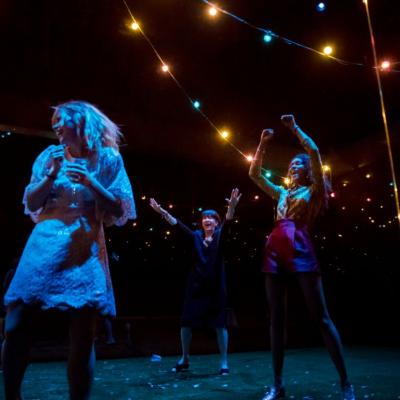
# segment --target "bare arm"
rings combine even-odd
[[[273,129],[266,129],[262,132],[260,141],[256,153],[250,166],[249,175],[253,182],[263,190],[267,194],[274,199],[279,199],[282,189],[280,186],[276,185],[267,178],[262,175],[261,171],[262,163],[268,141],[272,138],[273,134]]]
[[[67,174],[72,182],[82,184],[86,186],[94,195],[96,200],[102,208],[111,213],[117,217],[119,217],[123,214],[123,210],[120,201],[97,180],[94,176],[90,174],[85,165],[75,163],[71,163],[67,165]]]
[[[109,191],[104,188],[96,179],[92,178],[87,186],[90,188],[96,199],[102,208],[111,213],[115,216],[118,217],[122,216],[123,212],[122,206],[120,201]]]
[[[30,187],[27,193],[27,206],[29,210],[34,212],[43,207],[49,194],[50,194],[54,180],[57,178],[58,173],[61,168],[62,161],[64,157],[64,146],[54,146],[54,148],[50,151],[49,155],[50,161],[50,165],[49,169],[41,181]]]
[[[228,208],[226,214],[226,220],[228,221],[233,219],[234,217],[235,209],[242,195],[239,191],[240,190],[236,188],[232,190],[231,194],[230,199],[226,199],[228,203]]]
[[[309,136],[297,125],[293,115],[283,115],[281,118],[282,123],[291,130],[294,135],[298,138],[305,151],[309,154],[311,162],[311,167],[314,180],[317,187],[322,188],[324,185],[323,172],[322,163],[318,147],[311,137]]]
[[[177,219],[175,218],[169,213],[164,209],[161,206],[154,198],[150,198],[150,206],[158,213],[171,225],[176,225],[177,223]]]
[[[174,217],[167,211],[161,207],[159,203],[153,198],[150,198],[150,206],[158,213],[171,225],[176,225],[180,228],[186,233],[193,237],[194,233],[188,226],[187,226],[179,220]]]

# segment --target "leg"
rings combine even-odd
[[[104,317],[103,320],[106,336],[106,344],[115,344],[115,339],[113,335],[112,320],[110,317]]]
[[[93,377],[95,359],[94,342],[97,310],[89,308],[84,308],[71,311],[70,332],[70,352],[68,362],[68,376],[70,391],[70,400],[84,400],[89,399]]]
[[[311,273],[304,273],[302,274],[298,274],[297,278],[303,292],[308,307],[312,316],[317,322],[321,330],[325,344],[339,374],[342,386],[348,384],[348,377],[345,365],[341,341],[339,334],[329,315],[327,308],[321,280],[321,276]]]
[[[188,364],[189,362],[189,356],[190,348],[192,337],[192,329],[188,327],[181,327],[181,332],[180,330],[181,337],[182,353],[182,357],[178,364]]]
[[[187,371],[189,367],[189,355],[190,347],[192,336],[192,330],[190,327],[186,327],[182,326],[181,329],[180,333],[181,337],[182,355],[181,359],[178,362],[172,369],[172,372],[176,372]]]
[[[2,347],[2,356],[5,396],[5,400],[17,400],[22,399],[21,390],[21,386],[25,371],[29,362],[29,355],[31,340],[29,333],[30,331],[32,310],[26,304],[20,303],[9,308],[5,322],[5,340]]]
[[[285,284],[284,279],[273,274],[266,274],[265,282],[266,286],[266,292],[270,310],[270,327],[271,347],[273,363],[274,377],[274,386],[278,388],[282,387],[282,376],[284,356],[285,332]]]
[[[217,337],[218,345],[220,353],[220,368],[221,370],[226,369],[228,369],[227,350],[228,352],[228,332],[226,328],[216,328]]]

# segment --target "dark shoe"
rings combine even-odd
[[[270,390],[266,392],[262,400],[273,400],[280,399],[285,397],[285,391],[284,387],[277,388],[276,386],[272,386]]]
[[[342,386],[342,395],[343,400],[356,400],[356,399],[353,386],[349,383]]]
[[[176,373],[184,371],[187,371],[189,368],[189,363],[185,363],[181,364],[177,363],[172,369],[171,372],[175,372]]]
[[[229,375],[229,368],[221,368],[219,374],[221,375],[225,375],[223,376]]]

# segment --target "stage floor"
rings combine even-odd
[[[169,372],[179,357],[164,357],[158,362],[154,362],[147,358],[140,357],[97,361],[92,399],[122,400],[179,399],[241,399],[256,400],[261,398],[272,378],[270,352],[230,353],[230,366],[231,372],[229,376],[219,376],[218,371],[218,355],[192,355],[190,371],[178,374]],[[391,400],[400,399],[400,348],[383,348],[351,347],[345,350],[346,358],[351,379],[355,387],[358,399],[381,400]],[[337,376],[324,348],[289,349],[286,354],[285,377],[287,392],[287,399],[300,400],[341,399]],[[23,390],[26,400],[50,400],[67,399],[67,385],[65,371],[65,363],[61,362],[32,363],[26,374]],[[4,399],[1,392],[0,399]]]

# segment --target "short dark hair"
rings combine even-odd
[[[214,218],[218,223],[219,224],[221,223],[221,219],[219,215],[215,210],[209,209],[210,210],[206,210],[202,211],[201,216],[201,220],[204,217],[208,216]]]

